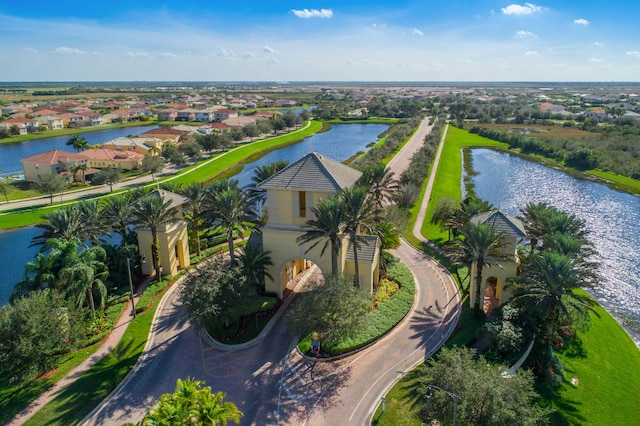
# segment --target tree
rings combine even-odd
[[[202,147],[197,141],[192,141],[187,143],[181,144],[178,149],[181,152],[188,157],[193,158],[199,157],[202,151]]]
[[[259,211],[266,200],[266,191],[262,189],[258,189],[257,186],[288,166],[289,164],[288,160],[281,159],[261,166],[257,166],[254,170],[254,173],[251,179],[251,183],[247,187],[248,195],[253,206]]]
[[[78,152],[79,152],[88,148],[88,141],[84,137],[79,134],[74,134],[66,143],[67,146],[70,146]]]
[[[454,404],[452,398],[442,391],[427,386],[436,386],[458,396],[457,413],[458,424],[507,426],[515,424],[522,425],[537,425],[546,424],[549,410],[541,408],[536,402],[540,396],[534,391],[534,378],[530,372],[521,369],[513,376],[509,378],[502,377],[503,368],[489,364],[482,356],[476,358],[473,350],[455,347],[451,349],[444,347],[439,352],[437,358],[429,358],[422,368],[418,387],[427,397],[423,413],[423,422],[430,425],[433,420],[438,420],[440,424],[449,424],[453,416]]]
[[[102,310],[106,302],[107,290],[105,282],[108,276],[108,271],[104,262],[106,261],[106,252],[101,246],[93,246],[82,251],[73,253],[67,260],[67,264],[60,272],[60,278],[66,288],[67,294],[71,296],[78,308],[87,302],[92,312],[94,319],[95,317],[94,289],[99,297],[99,305]]]
[[[343,204],[338,197],[332,197],[326,200],[320,200],[317,205],[311,208],[315,219],[311,219],[306,222],[305,227],[309,229],[302,235],[297,238],[297,243],[313,243],[306,249],[305,254],[314,248],[320,243],[324,243],[321,250],[322,257],[329,245],[331,249],[331,254],[332,274],[338,273],[338,256],[342,243],[342,235],[344,231],[344,209]]]
[[[316,281],[310,284],[310,291],[306,292],[301,299],[291,308],[286,318],[289,329],[295,334],[302,337],[315,333],[319,338],[329,340],[340,337],[350,336],[362,328],[366,312],[371,310],[371,297],[368,292],[355,287],[350,280],[341,275],[334,274],[325,276],[324,283]]]
[[[250,288],[256,288],[259,293],[263,293],[265,285],[265,277],[273,279],[271,275],[267,270],[267,266],[274,266],[270,256],[270,251],[264,251],[257,245],[251,244],[247,244],[239,257],[240,263],[247,280],[247,283]]]
[[[382,164],[378,163],[367,167],[362,170],[363,173],[358,182],[361,185],[367,188],[368,195],[370,196],[375,206],[381,211],[385,203],[389,203],[395,200],[397,192],[399,188],[399,182],[393,178],[394,174]]]
[[[78,214],[81,225],[81,231],[78,236],[81,242],[89,241],[93,245],[98,245],[105,240],[100,238],[100,236],[108,232],[106,226],[100,202],[97,200],[83,200],[74,206]]]
[[[37,190],[50,196],[50,203],[53,203],[53,195],[66,189],[68,185],[67,179],[59,175],[55,174],[47,174],[43,175],[39,175],[35,183],[35,187]]]
[[[47,222],[34,225],[44,231],[39,235],[34,237],[31,242],[30,247],[41,245],[41,251],[46,250],[46,243],[52,239],[61,239],[67,241],[77,239],[81,233],[83,225],[77,212],[77,209],[73,206],[67,206],[42,216]]]
[[[480,313],[483,307],[483,296],[481,293],[483,266],[490,266],[491,262],[500,258],[494,253],[501,247],[502,234],[493,227],[489,225],[478,223],[468,222],[460,231],[460,235],[455,241],[450,253],[454,261],[466,265],[471,269],[472,264],[476,264],[475,289],[475,306],[476,314]]]
[[[554,338],[561,326],[570,325],[588,319],[589,312],[595,312],[594,307],[596,303],[590,295],[578,293],[581,288],[592,289],[599,284],[598,264],[587,260],[581,256],[577,256],[550,251],[545,251],[540,254],[532,257],[529,264],[525,266],[522,275],[516,278],[512,284],[515,288],[515,297],[509,302],[534,315],[537,320],[539,331],[548,349],[552,348]]]
[[[128,229],[133,216],[132,206],[134,202],[134,200],[131,194],[120,194],[106,199],[104,203],[104,207],[102,212],[105,221],[110,224],[110,227],[121,236],[121,244],[124,248],[127,242]]]
[[[181,194],[187,197],[187,201],[183,206],[183,215],[192,234],[192,239],[194,242],[197,257],[201,255],[200,234],[201,228],[204,222],[204,212],[206,208],[205,201],[205,196],[206,192],[203,184],[199,182],[193,182],[180,190]]]
[[[171,200],[164,202],[160,195],[156,195],[152,193],[138,200],[133,206],[133,213],[136,223],[149,228],[152,235],[152,257],[153,265],[156,271],[156,280],[160,281],[161,277],[161,268],[159,256],[158,228],[163,225],[177,221],[176,214],[176,208],[171,206]]]
[[[155,156],[145,155],[142,161],[141,166],[141,170],[145,173],[150,173],[152,176],[152,180],[155,181],[155,174],[161,171],[164,167],[164,163],[160,157]]]
[[[0,375],[9,378],[10,383],[29,381],[55,368],[60,355],[73,350],[84,337],[86,332],[86,325],[81,311],[77,310],[56,291],[47,289],[32,293],[27,297],[22,297],[15,300],[9,305],[3,306],[0,310]]]
[[[110,167],[103,169],[95,175],[93,179],[93,183],[98,185],[105,184],[109,184],[111,193],[113,190],[113,185],[118,183],[121,179],[121,174],[119,170],[115,168]],[[157,158],[156,156],[152,158]]]
[[[448,197],[444,197],[439,199],[438,200],[430,221],[431,224],[438,226],[441,230],[448,229],[448,240],[451,240],[453,222],[452,220],[459,207],[455,200]]]
[[[250,292],[247,283],[247,279],[239,264],[226,263],[220,255],[201,267],[197,268],[187,276],[184,288],[180,296],[181,300],[187,309],[190,320],[198,326],[202,327],[206,325],[216,328],[223,327],[228,328],[232,323],[237,321],[244,300]]]
[[[178,379],[175,392],[161,395],[158,401],[138,424],[140,426],[173,425],[187,425],[210,426],[225,425],[230,421],[238,424],[243,414],[232,402],[224,402],[226,394],[222,392],[212,393],[210,386],[204,387],[206,382],[189,378],[185,380]]]
[[[9,183],[4,179],[0,178],[0,194],[2,194],[5,198],[7,203],[9,203],[8,196],[8,195],[13,189],[13,188],[10,183]]]
[[[252,225],[255,220],[255,215],[253,211],[246,191],[237,188],[237,180],[232,180],[229,187],[225,188],[216,188],[215,185],[211,186],[207,192],[206,199],[206,203],[207,207],[205,215],[209,223],[221,226],[226,229],[229,254],[232,264],[235,260],[233,233],[237,230],[242,232]]]
[[[373,225],[375,220],[379,218],[379,210],[368,196],[367,191],[364,187],[354,186],[355,187],[345,188],[338,193],[340,199],[343,205],[343,216],[345,225],[344,230],[349,234],[353,252],[355,267],[355,283],[356,287],[360,287],[359,272],[359,265],[357,253],[361,243],[366,243],[366,241],[359,233],[363,227],[369,234],[373,234]]]

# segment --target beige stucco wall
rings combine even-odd
[[[169,226],[161,228],[158,233],[159,249],[159,258],[163,275],[173,275],[177,274],[179,268],[184,268],[190,265],[187,231],[187,227],[185,221],[179,221]],[[138,238],[139,251],[140,255],[146,257],[146,262],[141,265],[143,275],[151,275],[155,272],[152,259],[152,235],[150,229],[141,228],[136,230]]]

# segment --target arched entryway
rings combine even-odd
[[[492,310],[500,306],[500,298],[501,288],[500,281],[497,277],[493,276],[488,278],[485,282],[484,291],[484,298],[483,309],[485,314],[489,315]]]

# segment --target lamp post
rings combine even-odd
[[[130,287],[130,295],[132,307],[132,312],[134,320],[136,317],[136,312],[134,300],[134,292],[131,273],[130,260],[131,259],[127,258],[127,268]]]
[[[426,388],[427,392],[426,396],[428,400],[430,398],[432,394],[432,390],[435,389],[441,391],[446,394],[452,398],[454,402],[453,425],[456,426],[457,418],[457,408],[459,397],[459,395],[455,393],[446,390],[434,385],[427,385]]]

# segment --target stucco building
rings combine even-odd
[[[324,274],[331,274],[331,250],[329,246],[322,254],[323,240],[310,250],[314,243],[299,244],[296,239],[308,231],[306,224],[308,220],[314,219],[312,208],[322,200],[335,195],[340,190],[353,186],[361,175],[361,172],[314,152],[307,155],[260,184],[258,187],[267,191],[268,220],[262,231],[262,243],[264,251],[269,251],[274,265],[267,268],[273,279],[265,277],[265,290],[281,298],[287,285],[299,272],[313,263],[319,266]],[[362,236],[365,242],[361,242],[358,255],[360,286],[371,291],[378,282],[380,242],[376,236]],[[341,235],[341,248],[338,255],[338,273],[354,276],[355,270],[352,247],[349,235]]]

